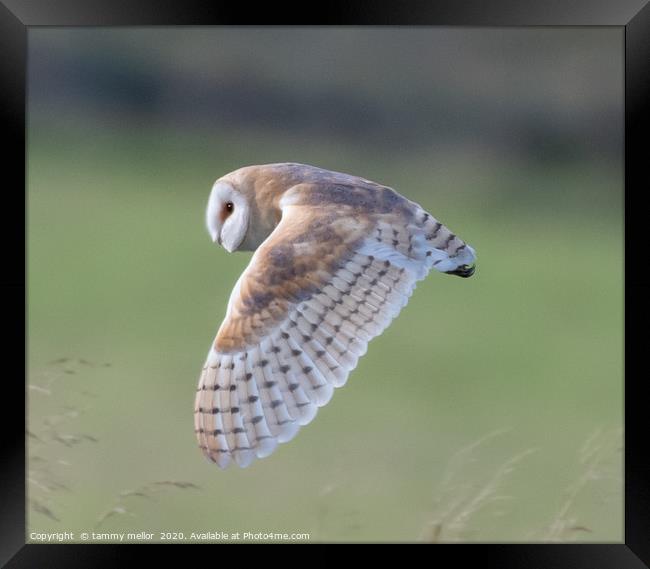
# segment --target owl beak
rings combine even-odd
[[[475,265],[462,265],[452,271],[447,271],[446,274],[449,274],[459,276],[463,278],[467,278],[472,276],[475,271]]]
[[[210,231],[210,235],[213,242],[214,243],[218,243],[220,246],[221,244],[221,239],[220,235],[218,231]]]

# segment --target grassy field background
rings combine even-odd
[[[432,169],[435,175],[423,176],[427,164],[376,164],[368,157],[359,158],[352,171],[391,184],[435,214],[478,249],[477,275],[467,281],[435,273],[419,285],[406,310],[373,344],[348,383],[291,444],[247,470],[219,471],[203,460],[192,433],[192,402],[198,371],[224,311],[229,292],[250,255],[228,254],[212,245],[203,226],[203,209],[212,179],[240,164],[241,157],[201,140],[179,140],[167,131],[124,137],[115,132],[90,133],[69,122],[59,125],[31,125],[29,145],[28,244],[29,415],[31,484],[30,530],[88,530],[111,508],[119,510],[98,526],[112,532],[138,528],[154,531],[305,531],[322,540],[414,540],[429,535],[427,527],[458,499],[461,512],[509,459],[529,450],[482,505],[450,538],[509,541],[541,538],[586,470],[578,451],[595,432],[604,459],[564,516],[575,529],[562,538],[617,541],[622,537],[621,433],[622,417],[622,208],[615,192],[606,208],[589,198],[621,183],[614,172],[553,171],[532,173],[488,172]],[[533,208],[488,204],[485,187],[503,185],[552,188]],[[189,482],[200,488],[169,487],[151,497],[119,495],[162,480]],[[493,433],[462,461],[446,490],[439,487],[456,452]],[[326,167],[347,160],[326,147],[295,158],[307,163],[324,154]],[[562,191],[567,186],[584,188],[582,195]],[[268,157],[287,155],[275,146]]]
[[[622,541],[623,535],[622,428],[623,422],[623,259],[622,170],[620,161],[576,153],[569,159],[533,160],[465,142],[460,146],[421,143],[401,150],[335,135],[317,136],[234,123],[215,128],[178,128],[174,122],[144,120],[139,112],[118,112],[112,107],[90,113],[80,105],[46,106],[46,93],[32,86],[28,136],[27,254],[28,264],[28,538],[30,532],[152,532],[158,542],[161,532],[308,532],[314,541]],[[228,254],[210,242],[202,217],[213,180],[242,164],[296,160],[384,182],[419,203],[474,247],[479,255],[476,275],[467,280],[434,273],[419,284],[407,307],[383,335],[373,341],[349,381],[291,443],[246,470],[219,470],[203,458],[193,437],[193,396],[202,362],[223,316],[232,287],[251,254]]]

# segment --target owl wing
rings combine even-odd
[[[348,202],[324,197],[333,195],[332,188],[318,197],[322,188],[302,187],[288,192],[283,201],[281,222],[257,250],[233,290],[225,317],[201,373],[195,401],[195,431],[203,453],[223,469],[233,460],[242,467],[273,452],[279,443],[289,441],[331,398],[335,387],[342,387],[372,338],[380,335],[406,304],[417,282],[433,267],[447,273],[474,261],[474,250],[419,207],[393,192],[400,202],[383,208],[381,195],[367,190],[359,200],[350,198],[356,188],[345,188]]]

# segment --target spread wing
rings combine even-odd
[[[382,333],[407,303],[417,281],[425,277],[431,267],[447,272],[474,261],[474,250],[418,206],[386,188],[363,187],[327,188],[309,186],[288,190],[279,225],[255,253],[234,288],[225,317],[201,373],[195,401],[195,431],[204,454],[222,468],[233,460],[242,467],[273,452],[278,444],[290,440],[331,398],[335,387],[343,386],[371,339]]]

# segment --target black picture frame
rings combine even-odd
[[[6,344],[4,362],[14,364],[16,372],[3,374],[3,453],[0,488],[0,561],[7,567],[90,567],[124,565],[137,555],[138,548],[121,548],[115,545],[25,545],[25,433],[20,421],[8,411],[25,401],[25,384],[18,378],[25,375],[25,361],[16,355],[25,350],[25,332],[26,296],[26,250],[15,245],[24,241],[28,214],[21,188],[26,192],[26,101],[27,29],[38,26],[105,26],[150,25],[313,24],[489,26],[611,26],[625,28],[625,251],[620,260],[625,271],[625,329],[625,543],[615,544],[487,544],[438,547],[432,556],[434,564],[443,556],[459,566],[479,557],[481,566],[505,568],[641,568],[650,562],[650,489],[644,424],[643,367],[635,365],[646,342],[641,324],[646,320],[650,279],[636,269],[643,264],[644,239],[640,216],[645,213],[641,200],[650,183],[647,172],[646,140],[650,132],[648,105],[650,98],[650,7],[645,0],[573,0],[540,2],[531,0],[379,2],[327,4],[326,12],[312,10],[301,13],[294,8],[260,4],[255,10],[255,21],[250,21],[250,6],[199,1],[57,0],[0,0],[0,107],[4,155],[3,166],[6,207],[1,226],[4,245],[5,267],[2,289],[10,344]]]

